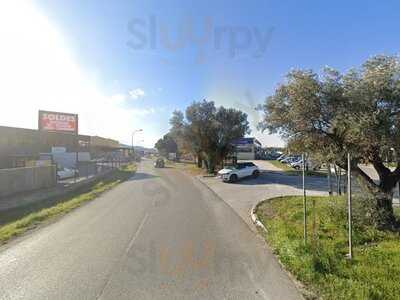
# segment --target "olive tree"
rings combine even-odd
[[[278,133],[291,144],[300,145],[305,150],[327,158],[331,162],[335,163],[342,168],[346,168],[346,154],[351,153],[351,173],[357,177],[364,192],[373,196],[376,215],[376,224],[381,227],[393,227],[396,223],[392,206],[393,190],[400,179],[400,65],[398,57],[388,56],[376,56],[367,60],[360,68],[351,70],[344,74],[330,68],[325,68],[322,74],[317,74],[310,70],[293,70],[288,74],[285,82],[279,85],[273,95],[267,98],[263,108],[265,116],[260,125],[263,130],[268,130],[272,133]],[[367,163],[373,166],[380,178],[377,183],[360,168],[360,163]],[[394,170],[385,165],[384,159],[389,151],[393,151],[396,163]]]
[[[250,133],[247,115],[239,110],[231,108],[219,107],[215,106],[214,102],[203,100],[204,101],[194,102],[186,108],[185,115],[185,119],[180,111],[175,111],[170,120],[171,128],[170,133],[182,142],[177,144],[185,145],[198,157],[198,161],[204,160],[209,173],[213,173],[217,164],[219,164],[227,155],[231,149],[231,141]]]
[[[163,137],[156,142],[155,147],[161,155],[166,156],[170,153],[174,153],[178,154],[178,148],[176,143],[171,134],[168,133],[163,136]]]

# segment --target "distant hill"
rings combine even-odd
[[[135,152],[144,151],[146,153],[157,153],[158,151],[154,148],[148,148],[141,146],[135,146],[134,144],[134,148]],[[132,148],[131,147],[131,145],[121,144],[120,143],[120,147]]]

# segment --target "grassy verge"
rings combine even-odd
[[[198,168],[196,162],[187,161],[175,162],[167,160],[166,161],[166,166],[169,167],[180,169],[191,175],[195,176],[198,175],[205,175],[207,174],[206,170],[202,169],[203,168]]]
[[[296,176],[301,175],[302,171],[300,170],[296,170],[292,168],[286,164],[279,162],[281,161],[275,160],[269,160],[271,161],[267,161],[270,163],[281,170],[287,175]],[[317,176],[326,177],[327,175],[326,173],[320,170],[316,171],[315,171],[310,170],[305,172],[306,176]]]
[[[303,227],[302,198],[293,196],[276,198],[264,202],[257,207],[257,214],[269,232],[264,236],[275,253],[290,272],[310,290],[323,299],[399,299],[400,291],[400,241],[399,234],[395,233],[378,231],[372,227],[355,225],[353,238],[354,248],[354,259],[351,261],[344,259],[347,252],[347,223],[345,209],[345,199],[338,197],[308,197],[308,228],[309,236],[308,245],[304,247],[303,238]]]
[[[94,184],[90,191],[83,192],[77,192],[68,196],[63,202],[57,204],[57,205],[34,212],[16,221],[12,222],[0,227],[0,244],[4,244],[10,239],[38,226],[40,224],[55,217],[65,214],[84,203],[94,199],[104,192],[109,190],[130,177],[136,170],[136,165],[131,164],[114,171],[108,176],[102,180]]]

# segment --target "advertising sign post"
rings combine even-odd
[[[65,113],[39,110],[38,127],[39,131],[54,132],[70,133],[75,135],[75,147],[76,157],[75,178],[75,182],[78,174],[77,171],[79,159],[78,149],[79,145],[78,136],[78,115],[76,114]]]
[[[78,133],[78,115],[74,114],[54,112],[44,111],[39,111],[39,130],[41,131],[56,132],[60,132],[76,134]]]

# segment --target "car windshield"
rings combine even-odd
[[[0,299],[245,299],[400,299],[400,1],[233,0],[0,0]]]

